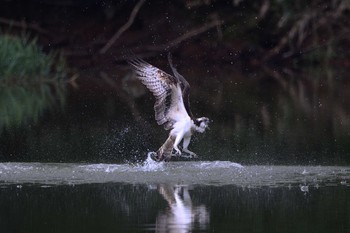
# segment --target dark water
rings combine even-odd
[[[194,67],[182,71],[192,86],[191,93],[192,111],[198,116],[207,116],[213,121],[208,132],[194,137],[189,148],[200,156],[197,160],[156,164],[147,159],[147,152],[157,150],[167,136],[165,131],[154,122],[153,97],[124,69],[114,71],[117,76],[100,78],[94,74],[83,74],[85,85],[81,78],[79,87],[55,88],[45,86],[6,88],[0,90],[0,187],[0,232],[177,232],[350,232],[350,103],[348,73],[331,70],[321,67],[315,71],[308,70],[302,73],[267,71],[260,73],[243,74],[231,67],[217,67],[211,63],[210,68],[197,74]]]
[[[194,115],[209,117],[212,121],[209,131],[202,135],[195,135],[189,148],[198,154],[202,160],[227,160],[245,164],[312,165],[350,165],[350,117],[349,72],[322,67],[294,73],[271,70],[248,73],[243,73],[230,66],[219,66],[211,63],[207,71],[202,67],[192,67],[186,70],[187,65],[179,63],[181,70],[191,84],[191,107]],[[122,70],[115,69],[114,76],[107,77],[83,70],[77,89],[69,86],[65,89],[59,89],[50,92],[50,88],[12,89],[0,90],[0,162],[66,162],[119,163],[141,161],[146,158],[147,152],[157,150],[167,136],[167,132],[155,123],[153,107],[154,98],[132,75],[125,66]]]
[[[25,163],[0,163],[0,232],[174,232],[350,232],[350,167],[274,166],[247,166],[243,167],[236,163],[220,161],[206,162],[175,162],[158,164],[149,160],[142,164],[61,164]]]

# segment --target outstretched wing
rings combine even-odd
[[[168,129],[172,128],[173,124],[181,119],[181,117],[189,117],[184,106],[180,84],[176,78],[140,59],[131,59],[127,62],[132,66],[141,82],[152,92],[156,100],[154,107],[155,113],[155,119],[159,125],[164,125],[164,128],[168,130]]]
[[[190,86],[186,79],[180,74],[178,72],[172,62],[172,57],[170,51],[168,54],[168,61],[173,72],[175,76],[180,83],[182,91],[182,95],[185,108],[188,114],[191,118],[192,119],[194,118],[190,108],[189,96],[190,92]]]

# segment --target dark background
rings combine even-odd
[[[56,51],[62,53],[67,62],[68,72],[65,88],[60,93],[52,92],[53,100],[40,113],[38,119],[28,116],[15,125],[4,125],[0,131],[0,161],[86,162],[129,162],[143,160],[148,151],[155,151],[165,141],[166,133],[153,119],[153,98],[133,76],[125,61],[125,54],[132,53],[169,72],[166,56],[168,52],[172,53],[179,72],[185,76],[191,85],[191,107],[196,116],[206,116],[213,120],[210,132],[197,136],[190,146],[204,160],[230,160],[247,164],[350,164],[350,137],[349,50],[350,46],[349,3],[345,0],[322,1],[318,0],[285,2],[268,0],[260,1],[199,1],[69,1],[23,1],[9,0],[0,2],[0,33],[35,38],[43,52]],[[1,86],[1,92],[10,91],[9,87]],[[116,40],[110,40],[117,34]]]

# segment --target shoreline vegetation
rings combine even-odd
[[[58,104],[62,106],[64,102],[64,95],[66,72],[66,67],[64,59],[56,53],[43,53],[37,43],[36,39],[31,40],[24,36],[20,37],[7,34],[2,34],[0,38],[0,107],[1,111],[0,116],[0,133],[5,129],[27,124],[31,122],[36,122],[46,109]]]

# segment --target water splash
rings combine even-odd
[[[165,168],[165,161],[159,162],[154,161],[151,157],[155,152],[150,152],[147,154],[147,158],[143,163],[139,164],[138,169],[139,167],[141,171],[163,171]]]

